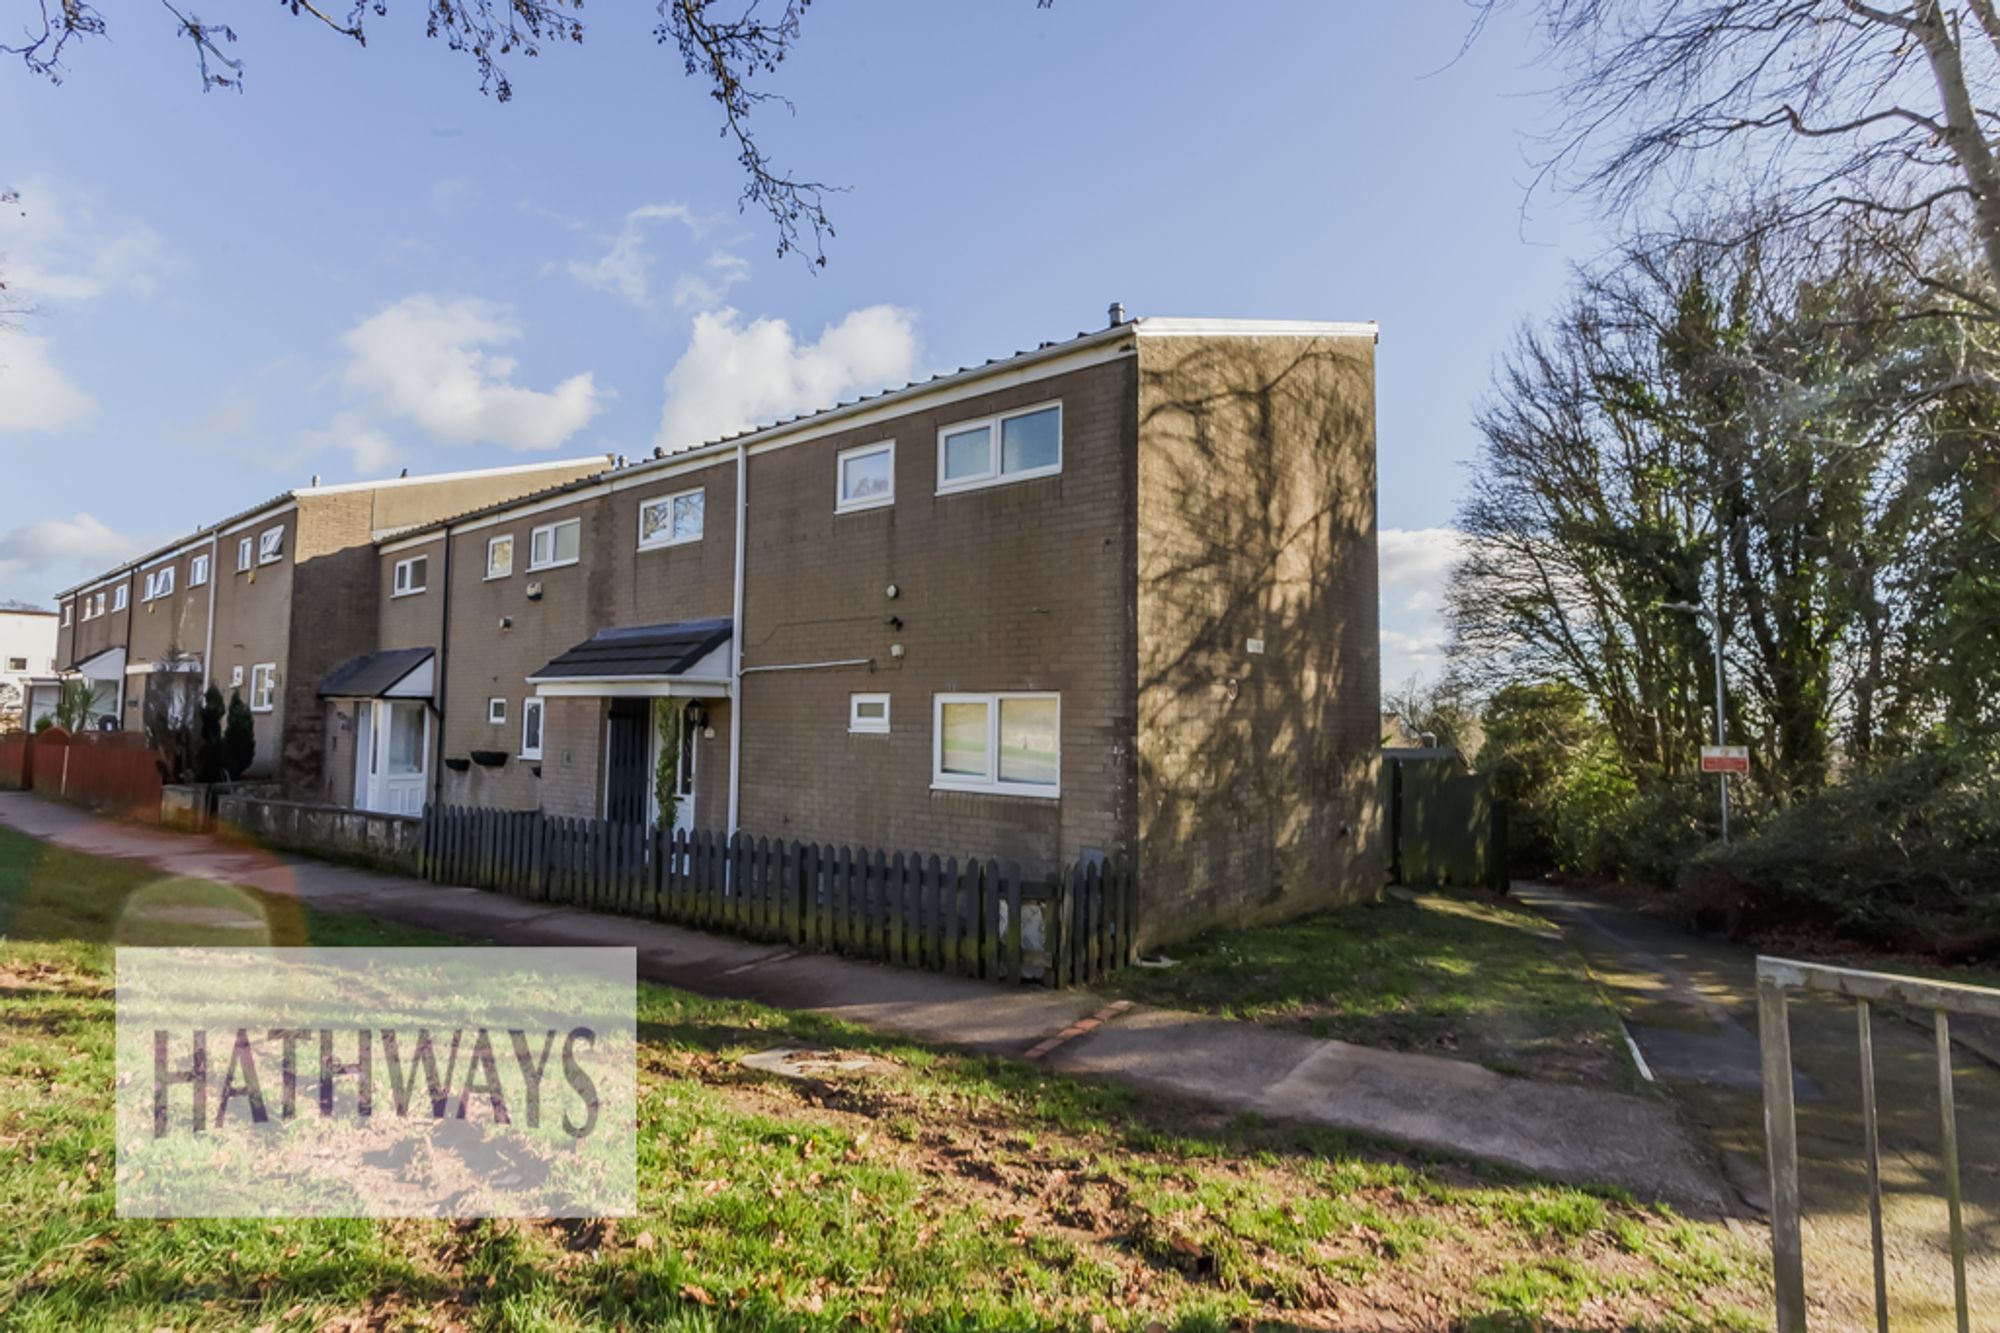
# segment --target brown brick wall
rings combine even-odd
[[[241,530],[218,535],[215,628],[211,677],[226,696],[239,691],[247,704],[251,700],[252,668],[259,663],[277,663],[279,683],[272,712],[253,714],[257,753],[249,774],[266,778],[278,774],[283,730],[288,715],[293,619],[291,612],[296,576],[298,513],[294,512],[255,521]],[[257,564],[257,543],[262,533],[270,527],[284,528],[283,559],[270,564]],[[237,570],[237,544],[246,535],[252,541],[250,570]],[[240,685],[231,686],[232,673],[240,666],[244,678]]]
[[[465,758],[473,747],[519,753],[521,704],[532,691],[525,677],[605,627],[652,624],[730,615],[733,597],[734,459],[644,484],[587,496],[451,536],[451,627],[445,644],[444,755]],[[572,751],[572,766],[582,761],[577,740],[559,729],[559,722],[582,716],[574,706],[557,713],[553,700],[545,719],[543,779],[516,758],[502,768],[443,774],[443,800],[516,809],[550,808],[557,746]],[[704,491],[704,531],[700,541],[643,551],[638,548],[638,508],[643,499],[698,487]],[[531,529],[574,517],[581,520],[579,561],[572,566],[529,571]],[[485,577],[488,541],[504,533],[515,540],[513,574],[490,580]],[[564,814],[598,814],[594,750],[587,806],[575,790],[562,797]],[[508,698],[508,723],[497,727],[485,722],[490,697]],[[437,646],[439,638],[386,638],[381,647]],[[382,577],[407,550],[381,553]],[[600,735],[594,710],[589,723],[592,738]],[[433,587],[442,587],[442,573],[432,570]],[[540,598],[529,598],[529,585],[540,585]]]
[[[1128,509],[1124,502],[1135,390],[1128,360],[1023,385],[751,457],[744,648],[746,667],[860,658],[871,667],[750,674],[743,682],[742,828],[754,834],[1010,858],[1043,868],[1088,848],[1109,850],[1131,840],[1133,796],[1129,763],[1133,710]],[[931,788],[934,693],[1051,690],[1061,693],[1061,799],[934,792]],[[937,496],[937,430],[963,420],[1053,400],[1063,403],[1063,471],[1056,476]],[[890,438],[896,440],[894,506],[836,515],[836,453]],[[848,735],[848,695],[856,690],[891,694],[890,735]]]
[[[1379,675],[1375,513],[1373,348],[1371,340],[1141,338],[1138,525],[1139,835],[1149,934],[1164,943],[1210,926],[1277,919],[1311,908],[1374,895],[1383,883],[1378,814]],[[1247,650],[1253,637],[1265,643],[1261,656]]]
[[[539,794],[541,808],[552,814],[593,818],[601,815],[601,761],[604,742],[605,702],[599,699],[559,698],[546,702],[545,738]]]

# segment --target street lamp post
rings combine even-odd
[[[1726,744],[1725,721],[1725,689],[1721,617],[1715,611],[1691,602],[1667,602],[1660,604],[1662,609],[1692,614],[1710,622],[1713,628],[1713,653],[1715,672],[1715,742],[1718,747]],[[1730,841],[1729,814],[1729,774],[1719,772],[1720,790],[1721,842],[1726,846]]]

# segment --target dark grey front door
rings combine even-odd
[[[651,780],[650,763],[650,701],[643,699],[618,699],[612,701],[608,725],[605,812],[606,820],[623,823],[644,823],[648,817]]]

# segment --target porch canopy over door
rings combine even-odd
[[[544,697],[644,698],[649,697],[713,698],[730,696],[728,646],[734,625],[729,617],[603,630],[549,662],[526,679]]]
[[[421,814],[427,785],[431,733],[431,705],[435,688],[435,654],[431,648],[408,648],[371,653],[342,664],[323,678],[317,691],[320,699],[355,705],[354,805],[361,809],[408,815]]]

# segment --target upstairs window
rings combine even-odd
[[[426,592],[428,556],[417,556],[397,561],[394,567],[392,597],[400,597]]]
[[[639,514],[639,547],[645,549],[696,541],[703,536],[705,503],[703,490],[699,488],[641,502]]]
[[[147,574],[145,589],[145,600],[149,601],[168,596],[174,591],[175,581],[175,568],[169,564]]]
[[[485,578],[490,579],[504,578],[511,575],[514,561],[514,537],[510,534],[488,539]]]
[[[9,657],[8,662],[8,671],[16,673],[25,673],[28,668],[28,659],[24,657]]]
[[[885,693],[856,693],[850,695],[850,711],[849,732],[859,734],[887,734],[890,729],[890,696]]]
[[[93,618],[100,617],[106,613],[107,595],[106,591],[98,591],[92,598],[91,614]]]
[[[534,528],[531,532],[529,567],[531,571],[577,563],[580,549],[580,519],[572,519]]]
[[[204,552],[191,558],[190,567],[189,588],[204,586],[209,581],[210,556]]]
[[[246,536],[239,540],[237,548],[237,562],[236,567],[239,572],[247,571],[252,568],[253,560],[253,539]]]
[[[60,623],[61,627],[69,627],[72,623],[72,611],[73,603],[62,603],[61,612],[61,619]]]
[[[259,536],[258,557],[260,564],[274,563],[282,559],[283,549],[284,528],[280,526],[264,530]]]
[[[889,505],[894,501],[894,442],[890,441],[841,451],[837,457],[837,489],[836,512],[845,512]]]
[[[129,585],[120,584],[113,591],[113,598],[112,611],[125,611],[129,604]]]
[[[1060,404],[1051,404],[948,426],[939,431],[937,490],[941,493],[975,488],[1060,473],[1062,460]]]

